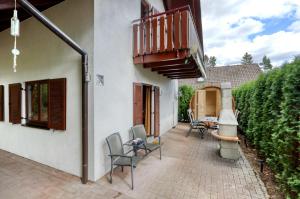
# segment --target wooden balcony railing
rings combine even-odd
[[[133,56],[135,64],[145,64],[153,62],[187,58],[193,55],[198,61],[203,59],[203,54],[193,17],[191,15],[190,8],[186,6],[180,8],[161,13],[148,17],[136,20],[133,23]]]

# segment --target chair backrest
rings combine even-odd
[[[147,142],[147,138],[146,131],[144,127],[144,125],[140,124],[141,125],[136,125],[133,127],[132,128],[133,137],[134,139],[139,138],[141,139],[145,142]]]
[[[236,108],[235,114],[236,120],[238,118],[240,111],[237,109]]]
[[[193,122],[192,110],[190,109],[188,109],[187,112],[191,125]]]
[[[114,133],[107,137],[106,140],[107,143],[109,148],[110,154],[121,155],[125,154],[124,153],[124,150],[122,140],[120,135],[119,132],[115,132],[117,133]]]

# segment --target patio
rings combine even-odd
[[[196,198],[267,198],[265,187],[259,179],[255,175],[248,162],[243,155],[237,162],[221,159],[218,154],[218,145],[216,140],[207,133],[202,141],[196,132],[192,133],[188,138],[184,137],[189,127],[185,125],[179,124],[176,129],[172,129],[162,137],[163,143],[163,156],[161,162],[159,159],[159,151],[153,152],[146,158],[140,162],[134,173],[135,179],[135,189],[132,191],[130,187],[130,169],[126,167],[123,174],[120,168],[115,169],[113,181],[113,185],[109,183],[106,177],[104,177],[95,183],[81,184],[79,178],[6,152],[0,150],[0,198],[68,198]]]

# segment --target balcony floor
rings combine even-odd
[[[266,198],[266,193],[265,188],[260,180],[255,175],[244,155],[236,162],[222,159],[218,155],[218,142],[209,135],[205,135],[204,140],[200,139],[196,132],[192,133],[190,137],[185,137],[188,127],[182,124],[167,132],[162,138],[164,143],[163,148],[163,156],[160,162],[158,152],[154,152],[142,161],[135,170],[135,188],[132,192],[130,188],[130,173],[129,169],[125,169],[123,174],[118,167],[114,173],[113,184],[108,183],[107,178],[104,177],[95,183],[90,183],[87,185],[81,185],[79,178],[6,152],[0,150],[0,198],[32,198],[36,199],[45,198],[115,198],[121,199],[130,198],[202,198]]]

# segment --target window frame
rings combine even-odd
[[[50,119],[50,80],[48,79],[43,79],[45,80],[41,80],[29,81],[25,82],[25,91],[26,117],[26,125],[30,126],[35,127],[50,129],[49,127]],[[28,86],[33,86],[34,84],[38,84],[38,120],[30,120],[29,117],[29,109],[28,105],[29,101],[29,93]],[[41,100],[41,85],[43,84],[47,84],[48,91],[47,94],[48,94],[47,97],[48,102],[47,107],[47,121],[42,121],[41,118],[42,111]],[[33,104],[32,96],[31,94],[31,104]],[[33,107],[33,105],[30,106]]]

